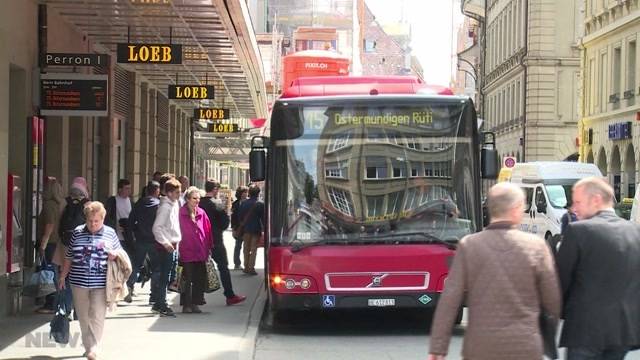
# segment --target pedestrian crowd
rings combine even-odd
[[[206,181],[204,191],[194,186],[190,186],[188,177],[156,172],[143,189],[141,197],[133,203],[131,182],[121,178],[117,184],[117,193],[103,202],[91,201],[86,180],[80,177],[73,179],[66,199],[60,180],[48,177],[43,188],[43,206],[40,215],[38,253],[43,265],[52,266],[57,292],[42,298],[43,306],[36,312],[52,314],[64,309],[65,316],[79,320],[85,354],[88,359],[95,359],[102,335],[106,311],[115,307],[118,301],[133,302],[135,283],[150,281],[149,303],[152,312],[167,317],[177,316],[167,302],[167,291],[179,291],[182,313],[202,313],[200,306],[206,303],[204,294],[208,291],[211,278],[218,278],[211,263],[217,266],[227,305],[236,305],[245,301],[247,297],[234,293],[223,235],[231,224],[235,240],[233,255],[235,270],[243,270],[246,275],[258,275],[255,271],[256,251],[262,234],[264,205],[257,199],[260,190],[257,186],[239,187],[229,216],[225,203],[219,197],[220,183],[215,180]],[[244,262],[239,258],[244,242]]]
[[[613,207],[615,200],[613,188],[601,177],[589,177],[575,183],[571,193],[572,203],[568,215],[563,219],[562,234],[556,246],[535,235],[518,230],[524,215],[525,194],[513,183],[498,183],[489,190],[487,201],[491,221],[484,231],[464,237],[458,245],[443,293],[439,300],[432,325],[429,360],[440,360],[446,357],[454,325],[463,305],[468,306],[468,321],[462,351],[463,359],[486,360],[542,359],[543,355],[558,358],[555,336],[558,318],[563,320],[558,347],[567,348],[566,360],[623,360],[629,351],[640,348],[640,224],[617,217]]]

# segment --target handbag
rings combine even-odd
[[[258,202],[256,201],[245,215],[244,218],[240,224],[236,228],[232,230],[232,236],[235,238],[241,238],[244,234],[244,228],[245,224],[249,217],[252,213],[256,206],[257,206]]]
[[[220,289],[221,285],[219,279],[215,266],[213,259],[209,257],[206,262],[207,282],[207,286],[205,292],[208,293],[214,292]]]
[[[174,292],[178,292],[178,293],[182,292],[183,284],[183,266],[179,264],[176,267],[176,280],[170,284],[168,286],[168,290]]]
[[[54,278],[54,273],[52,265],[48,263],[43,256],[41,259],[41,264],[36,272],[32,274],[29,280],[23,289],[23,295],[31,297],[43,297],[56,292],[57,290]]]
[[[68,344],[69,340],[69,325],[70,321],[68,311],[66,308],[65,303],[63,297],[63,290],[58,291],[56,299],[57,305],[57,310],[53,318],[50,323],[50,330],[49,339],[53,338],[56,343],[63,344]]]
[[[541,309],[540,318],[540,330],[542,338],[543,343],[544,355],[552,359],[558,359],[558,353],[556,343],[556,334],[558,322],[554,317],[546,313],[545,311]]]

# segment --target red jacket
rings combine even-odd
[[[180,207],[179,215],[179,219],[182,238],[178,247],[180,261],[185,262],[198,262],[205,261],[209,258],[209,253],[213,246],[211,231],[211,223],[205,212],[200,207],[196,208],[196,213],[195,222],[191,219],[187,205]]]

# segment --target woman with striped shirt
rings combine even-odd
[[[72,291],[74,305],[80,324],[83,343],[86,351],[85,356],[89,359],[96,359],[97,347],[102,337],[107,306],[105,289],[107,277],[107,261],[116,259],[115,252],[121,248],[120,242],[114,229],[104,225],[106,210],[101,202],[88,202],[84,209],[86,224],[77,227],[74,231],[68,248],[59,282],[60,289],[65,287],[65,279],[68,275]]]

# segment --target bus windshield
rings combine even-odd
[[[271,157],[273,176],[271,200],[273,225],[271,229],[272,242],[282,244],[301,244],[332,239],[341,244],[362,243],[362,239],[401,242],[404,234],[427,234],[414,238],[453,241],[478,230],[477,177],[477,131],[474,113],[467,108],[473,105],[458,98],[454,101],[441,97],[407,97],[400,99],[353,100],[281,101],[274,108],[271,133],[273,142]]]

